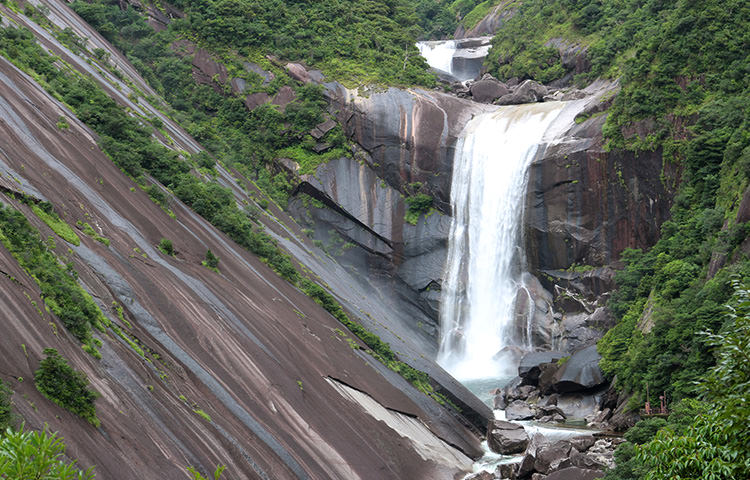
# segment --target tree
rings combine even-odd
[[[100,422],[96,415],[94,402],[101,394],[89,388],[89,380],[83,372],[74,370],[62,356],[55,349],[47,348],[43,351],[47,357],[41,361],[39,368],[35,372],[35,383],[38,390],[47,398],[59,406],[85,419],[95,426],[99,428]]]
[[[8,428],[0,438],[0,478],[7,479],[70,480],[89,480],[94,478],[93,466],[84,471],[77,468],[74,461],[66,462],[65,458],[65,445],[62,438],[57,437],[57,433],[30,431],[25,432],[22,427],[19,431],[14,431]]]
[[[707,414],[696,416],[684,432],[679,432],[672,428],[662,429],[652,441],[639,448],[635,458],[648,467],[647,480],[687,479],[726,480],[750,478],[750,394],[750,291],[738,280],[734,280],[735,294],[729,306],[729,322],[718,334],[705,333],[709,344],[716,347],[717,363],[701,385],[705,399],[712,404]]]

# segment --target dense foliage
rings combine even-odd
[[[412,3],[404,0],[330,0],[323,2],[302,2],[286,0],[178,0],[174,3],[187,13],[184,29],[215,47],[244,50],[257,49],[291,60],[300,60],[322,69],[325,73],[338,80],[352,80],[358,83],[371,81],[390,84],[432,84],[434,80],[426,71],[424,60],[419,56],[414,43],[421,30]]]
[[[677,405],[666,421],[659,418],[643,420],[626,433],[627,443],[621,445],[616,452],[617,467],[606,474],[606,480],[663,480],[681,478],[728,480],[750,477],[750,402],[750,290],[734,280],[735,293],[729,305],[730,311],[728,324],[718,333],[703,335],[716,350],[716,364],[699,384],[702,401],[684,400]]]
[[[13,392],[1,379],[0,382],[0,432],[3,432],[12,426],[13,422],[12,403],[11,399]]]
[[[84,373],[73,369],[68,363],[55,349],[47,348],[43,351],[47,358],[42,360],[34,376],[35,384],[38,390],[47,398],[59,406],[83,418],[95,426],[99,426],[100,422],[96,415],[95,400],[100,396],[98,392],[90,388],[89,381]]]
[[[622,255],[627,267],[616,278],[619,288],[609,305],[620,322],[600,343],[604,372],[617,379],[617,387],[636,394],[630,407],[642,406],[647,383],[654,396],[666,391],[669,401],[696,395],[695,383],[715,361],[696,334],[702,330],[717,331],[724,322],[722,310],[731,295],[730,275],[750,276],[750,263],[739,247],[750,232],[750,226],[735,222],[739,201],[750,181],[750,65],[748,58],[750,5],[742,1],[579,0],[525,1],[495,37],[487,65],[492,73],[504,79],[514,76],[548,82],[570,74],[552,40],[585,46],[590,68],[575,79],[582,84],[601,76],[621,79],[622,90],[609,111],[604,131],[610,149],[662,151],[665,170],[683,172],[670,221],[664,222],[660,241],[648,252],[629,250]],[[715,266],[727,265],[724,269],[708,268],[713,257]],[[643,136],[633,133],[637,130],[649,132]]]
[[[151,135],[151,130],[130,115],[88,78],[64,73],[55,66],[55,58],[45,53],[27,30],[0,29],[0,52],[21,68],[39,77],[43,76],[46,88],[67,103],[80,119],[100,135],[101,147],[119,167],[143,184],[147,182],[144,175],[149,175],[163,184],[170,187],[180,199],[236,241],[258,255],[286,279],[295,280],[298,275],[288,256],[282,253],[271,238],[261,230],[253,227],[252,223],[237,205],[229,190],[214,182],[205,183],[191,174],[191,159],[181,159],[178,154],[163,147]],[[35,268],[39,268],[39,262],[32,262]],[[73,332],[78,336],[84,332]]]
[[[156,32],[146,23],[145,14],[137,11],[131,6],[123,10],[116,1],[102,0],[89,3],[79,0],[73,4],[74,10],[124,52],[152,87],[162,95],[175,110],[175,119],[222,162],[241,168],[265,191],[283,207],[286,203],[289,187],[284,174],[276,174],[272,162],[278,158],[290,158],[301,164],[301,173],[311,173],[322,162],[348,155],[346,140],[340,127],[336,127],[319,140],[331,148],[323,153],[314,150],[318,142],[308,133],[324,119],[323,115],[326,104],[320,87],[314,85],[298,86],[275,65],[253,51],[244,56],[236,52],[217,56],[216,60],[224,64],[232,76],[246,83],[247,91],[237,92],[213,78],[210,84],[195,82],[189,54],[177,46],[186,38],[192,40],[197,36],[184,21],[174,21],[166,31]],[[246,94],[265,94],[272,98],[284,87],[293,88],[296,99],[283,109],[271,104],[262,104],[248,112],[244,102]],[[269,82],[247,67],[249,61],[275,73],[275,78]],[[205,154],[198,162],[199,166],[210,170],[215,162]]]
[[[96,348],[98,341],[92,337],[92,327],[101,328],[103,318],[103,314],[91,297],[77,282],[77,275],[72,264],[61,265],[56,257],[41,238],[38,232],[26,219],[22,213],[8,206],[0,205],[0,241],[10,252],[40,287],[42,298],[49,309],[56,315],[71,334],[86,345],[83,346],[88,352],[98,356]]]
[[[77,468],[74,461],[69,461],[65,453],[65,445],[62,438],[58,437],[56,433],[49,433],[45,431],[26,431],[22,428],[17,431],[7,429],[0,436],[0,478],[7,479],[65,480],[89,480],[95,477],[92,467],[84,471]]]

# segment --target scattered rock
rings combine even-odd
[[[577,467],[571,466],[552,473],[545,478],[545,480],[591,480],[603,477],[605,472],[594,470],[584,469]]]
[[[263,85],[266,85],[275,79],[275,75],[271,72],[266,71],[258,65],[254,63],[248,62],[244,62],[243,65],[246,71],[255,73],[263,78]]]
[[[538,472],[546,474],[562,467],[565,462],[570,462],[570,454],[572,447],[569,441],[562,440],[550,445],[545,445],[539,448],[536,452],[534,465],[534,469]]]
[[[555,351],[550,351],[546,352],[532,352],[523,356],[518,367],[518,374],[522,379],[524,385],[537,385],[538,380],[541,372],[540,365],[546,363],[556,362],[567,355],[566,353]]]
[[[566,417],[565,413],[558,407],[553,405],[547,405],[543,406],[536,406],[535,418],[539,419],[547,416],[552,417],[556,417],[555,421],[560,421],[565,419]]]
[[[593,446],[596,440],[593,436],[586,436],[576,437],[569,440],[573,448],[580,452],[584,452]]]
[[[490,77],[489,79],[483,79],[471,84],[470,89],[471,94],[474,100],[481,103],[491,103],[499,98],[509,94],[511,92],[506,85],[495,79]]]
[[[521,400],[516,400],[506,406],[505,412],[506,418],[511,421],[520,420],[527,420],[535,418],[535,414],[531,407],[525,402]]]
[[[515,476],[519,466],[519,463],[508,463],[499,465],[495,472],[496,476],[498,476],[503,479],[508,479],[515,478]]]
[[[302,65],[298,63],[288,63],[285,68],[290,76],[296,80],[303,83],[309,83],[311,80],[306,68]]]
[[[498,420],[493,420],[488,427],[487,438],[488,446],[493,452],[507,455],[520,453],[524,451],[529,443],[529,438],[523,426],[510,422]]]
[[[523,458],[519,465],[516,477],[520,479],[525,478],[531,475],[534,470],[535,456],[529,453],[526,453]]]
[[[466,477],[466,480],[495,480],[496,476],[492,473],[486,471],[482,471],[468,477]]]
[[[603,385],[606,381],[602,372],[599,366],[600,357],[595,344],[573,354],[569,360],[560,368],[556,376],[556,380],[553,387],[555,391],[560,393],[573,392],[590,389]]]
[[[296,97],[294,90],[289,86],[283,86],[272,100],[272,104],[280,106],[283,111],[286,106],[293,101]]]
[[[512,92],[499,98],[494,103],[498,105],[508,105],[541,102],[547,93],[547,88],[539,83],[532,80],[527,80],[522,83]]]
[[[257,92],[259,93],[254,93],[247,96],[245,100],[245,105],[248,110],[252,110],[261,105],[269,102],[270,98],[268,94],[264,92]]]

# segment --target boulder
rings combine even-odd
[[[302,65],[298,63],[288,63],[285,68],[290,76],[296,80],[303,83],[309,83],[311,80],[306,68]]]
[[[534,410],[525,402],[521,400],[516,400],[506,406],[505,413],[507,419],[512,421],[519,420],[527,420],[535,418]]]
[[[547,93],[547,88],[543,85],[532,80],[526,80],[510,93],[501,97],[495,101],[495,104],[500,105],[511,105],[529,103],[533,103],[543,101],[544,97]]]
[[[475,474],[469,476],[464,479],[466,480],[493,480],[497,477],[494,474],[486,471],[482,471]]]
[[[543,395],[548,395],[554,393],[554,386],[559,368],[558,364],[556,362],[552,363],[544,363],[539,365],[540,371],[538,382],[538,388]]]
[[[488,446],[493,452],[505,455],[516,454],[523,452],[526,448],[529,442],[529,437],[522,425],[500,420],[490,421],[488,428],[487,437]]]
[[[257,107],[270,101],[270,98],[268,94],[264,92],[257,92],[247,96],[244,103],[247,109],[251,111]]]
[[[560,393],[574,392],[591,389],[603,385],[606,381],[599,366],[600,356],[595,345],[592,345],[573,354],[568,361],[564,363],[555,376],[555,381],[553,386],[554,390]]]
[[[527,452],[520,463],[516,474],[516,478],[521,479],[528,478],[534,471],[535,456]]]
[[[529,385],[536,385],[538,381],[541,372],[540,368],[540,364],[556,362],[567,355],[565,353],[557,351],[548,351],[546,352],[532,352],[523,356],[518,367],[518,374],[522,379],[524,384]]]
[[[562,440],[550,445],[545,445],[539,448],[536,452],[534,465],[534,469],[539,472],[546,474],[563,466],[564,462],[570,462],[569,458],[572,446],[568,441]]]
[[[495,394],[493,401],[493,408],[496,409],[504,410],[507,406],[503,393],[498,393],[500,394]]]
[[[539,419],[547,416],[552,417],[557,417],[552,420],[557,421],[563,420],[566,418],[566,414],[558,407],[553,405],[551,406],[536,406],[535,418]]]
[[[587,435],[586,436],[576,437],[568,440],[571,444],[573,448],[579,452],[584,452],[593,446],[596,440],[593,436]]]
[[[508,479],[515,478],[515,476],[519,466],[519,463],[506,463],[498,466],[495,473],[496,477],[498,476],[503,479]]]
[[[491,103],[497,99],[510,93],[509,89],[506,85],[499,81],[494,79],[483,79],[471,84],[470,91],[472,96],[475,101],[483,103]]]
[[[254,73],[258,75],[263,78],[263,85],[266,85],[275,79],[275,75],[271,72],[265,70],[257,64],[249,62],[243,62],[243,66],[246,71]]]
[[[282,86],[272,101],[272,103],[279,106],[281,110],[284,110],[286,106],[290,103],[295,100],[296,96],[295,92],[291,87],[287,86]]]
[[[578,467],[571,466],[552,473],[545,478],[545,480],[591,480],[604,477],[604,472],[596,470],[583,469]]]

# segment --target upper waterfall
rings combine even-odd
[[[438,362],[458,379],[463,380],[504,376],[509,366],[496,357],[505,346],[531,347],[530,329],[527,318],[516,319],[515,307],[517,294],[522,288],[521,280],[524,264],[521,229],[528,168],[545,139],[545,134],[563,109],[564,103],[550,102],[499,108],[496,112],[477,116],[468,123],[457,147],[453,170],[451,198],[453,216],[440,316],[441,326],[441,341]]]
[[[462,82],[475,79],[480,75],[484,59],[488,55],[492,36],[455,40],[423,41],[416,43],[420,53],[431,67],[438,71],[438,75],[448,80]]]

